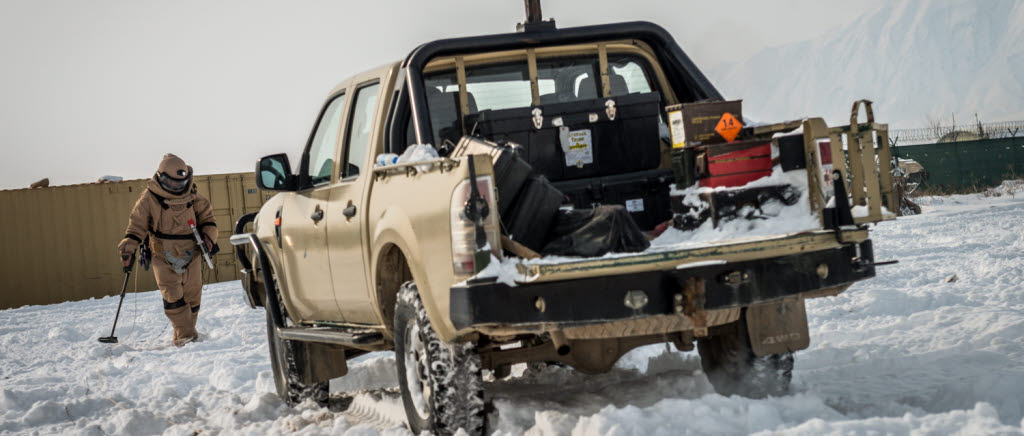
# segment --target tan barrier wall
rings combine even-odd
[[[119,294],[124,277],[115,247],[123,237],[129,214],[140,194],[145,190],[146,180],[132,180],[123,182],[86,184],[44,188],[0,191],[0,309],[72,301]],[[214,256],[215,269],[203,273],[207,283],[235,280],[241,277],[232,246],[228,242],[236,220],[245,213],[258,211],[265,198],[256,188],[253,172],[215,175],[194,176],[199,192],[211,201],[220,235],[218,242],[222,252]],[[133,289],[137,273],[139,291],[156,290],[156,285],[152,271],[141,271],[136,264],[128,291]]]

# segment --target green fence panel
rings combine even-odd
[[[895,155],[905,159],[912,159],[920,163],[930,175],[925,184],[928,188],[951,189],[994,186],[1007,179],[1024,177],[1024,137],[1005,138],[895,147]]]

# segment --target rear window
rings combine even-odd
[[[509,63],[466,67],[466,86],[469,114],[483,111],[530,107],[533,103],[527,60]],[[541,58],[537,60],[537,83],[541,105],[598,99],[601,95],[600,65],[597,53],[592,55],[554,58]],[[439,144],[446,139],[454,141],[463,134],[459,113],[458,83],[455,71],[450,70],[425,75],[424,83],[435,142]],[[608,54],[610,95],[614,97],[628,94],[652,92],[655,88],[647,61],[638,55]]]
[[[609,76],[611,84],[611,96],[616,96],[637,93],[646,93],[651,92],[654,88],[651,76],[648,72],[648,64],[635,56],[609,56]]]
[[[538,59],[537,65],[541,104],[562,103],[598,98],[598,89],[600,81],[598,77],[599,62],[596,56],[583,57],[544,59]]]
[[[467,68],[466,72],[467,92],[470,96],[470,113],[485,110],[497,110],[530,106],[532,101],[531,92],[531,85],[528,74],[528,66],[523,63]],[[457,93],[458,87],[454,84],[452,91]]]

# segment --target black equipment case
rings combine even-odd
[[[661,95],[657,92],[651,92],[571,102],[547,104],[534,107],[484,111],[466,116],[467,130],[495,142],[515,142],[523,147],[522,157],[538,172],[553,182],[603,176],[655,169],[660,163],[659,113],[661,106]],[[589,137],[589,162],[583,159],[568,163],[561,139],[564,133],[570,133],[576,138]],[[577,146],[586,141],[578,141]]]
[[[666,168],[595,178],[559,182],[554,185],[568,197],[572,206],[579,209],[596,207],[598,205],[623,205],[641,230],[652,230],[658,225],[671,219],[672,215],[669,186],[674,178],[673,171]]]
[[[505,231],[512,239],[533,250],[539,252],[548,241],[548,234],[557,213],[564,200],[565,196],[560,192],[542,175],[532,175],[525,183],[510,209],[508,214],[501,216]]]

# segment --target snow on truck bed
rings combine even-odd
[[[624,357],[610,374],[586,376],[561,367],[533,368],[510,380],[488,384],[495,410],[490,417],[492,431],[501,434],[655,435],[776,433],[781,434],[908,434],[912,433],[1021,434],[1024,406],[1024,196],[961,196],[924,199],[925,214],[882,224],[872,232],[878,260],[899,259],[898,265],[879,267],[876,278],[857,284],[840,296],[807,302],[812,341],[810,349],[797,353],[792,395],[761,400],[716,395],[701,372],[697,353],[681,353],[660,344],[641,348]],[[108,347],[95,339],[107,335],[118,302],[116,297],[0,311],[0,434],[285,434],[406,434],[391,353],[373,353],[350,362],[350,374],[331,383],[334,394],[353,401],[347,412],[333,412],[306,404],[291,409],[276,398],[268,361],[264,313],[246,307],[237,282],[208,286],[198,324],[204,340],[179,349],[168,346],[170,332],[156,291],[127,296],[117,334],[122,343]]]

